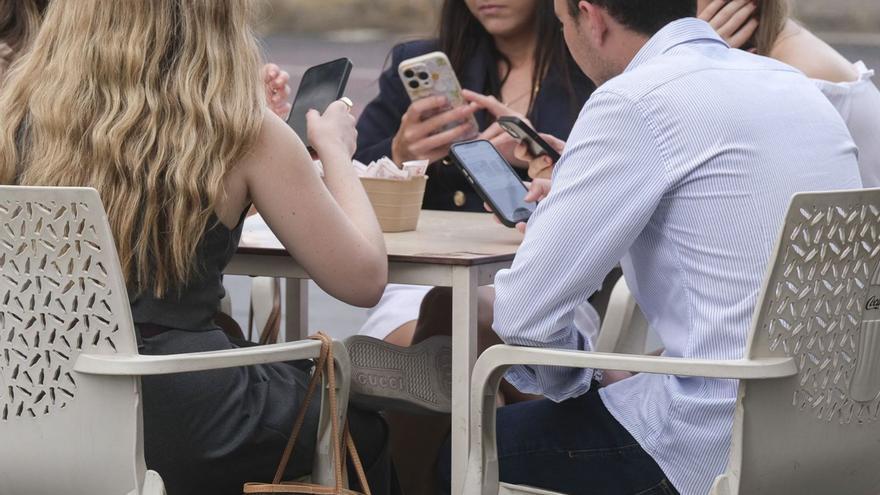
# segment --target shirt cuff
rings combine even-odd
[[[553,367],[547,366],[533,367],[517,365],[509,369],[505,377],[509,383],[522,393],[537,395],[542,395],[557,403],[586,394],[590,389],[593,373],[593,369],[582,369]]]
[[[542,395],[555,402],[561,402],[565,400],[583,395],[589,391],[594,372],[594,370],[590,369],[544,366],[532,366],[518,365],[510,368],[506,374],[505,379],[518,390],[523,393],[535,395]],[[578,332],[574,332],[576,339],[571,348],[582,350],[589,345]]]

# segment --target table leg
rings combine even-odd
[[[307,338],[309,334],[308,315],[308,280],[286,278],[285,281],[285,327],[284,340],[288,342],[300,340]]]
[[[451,417],[452,423],[451,439],[452,445],[452,493],[462,493],[468,458],[469,426],[469,390],[472,371],[478,354],[477,341],[477,312],[478,306],[477,289],[477,268],[460,266],[453,269],[452,302],[452,409]]]

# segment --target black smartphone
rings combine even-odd
[[[331,103],[343,97],[353,65],[347,57],[335,60],[311,67],[304,73],[299,85],[292,108],[287,120],[288,125],[295,131],[307,147],[311,148],[307,135],[307,129],[306,114],[311,108],[323,113]]]
[[[511,116],[503,116],[498,119],[498,124],[509,134],[516,139],[526,143],[531,154],[535,156],[547,155],[554,163],[558,162],[560,158],[560,154],[555,150],[533,129],[519,118]]]
[[[483,200],[490,205],[495,214],[505,226],[514,227],[517,223],[527,221],[536,208],[537,203],[526,203],[524,198],[528,190],[514,170],[489,141],[478,140],[456,144],[451,147],[451,156],[454,162],[461,170]]]

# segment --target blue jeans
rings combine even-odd
[[[530,486],[569,494],[638,495],[678,495],[676,491],[657,464],[607,410],[598,393],[599,385],[594,382],[589,393],[557,404],[546,399],[516,404],[499,409],[497,415],[497,433],[500,479],[505,482]],[[441,483],[440,493],[450,493],[450,447],[448,441],[439,460],[438,473]]]

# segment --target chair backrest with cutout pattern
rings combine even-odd
[[[741,465],[740,493],[755,494],[787,493],[814,494],[840,493],[874,495],[880,492],[880,189],[801,194],[794,196],[769,268],[762,297],[756,311],[747,352],[751,358],[793,356],[800,372],[790,379],[748,382],[741,389],[742,409],[737,412],[730,466]]]
[[[136,378],[89,376],[72,371],[79,353],[106,354],[136,354],[137,349],[128,298],[109,224],[98,193],[93,189],[0,186],[0,434],[0,493],[129,493],[137,490],[144,473],[140,418],[139,383]]]

